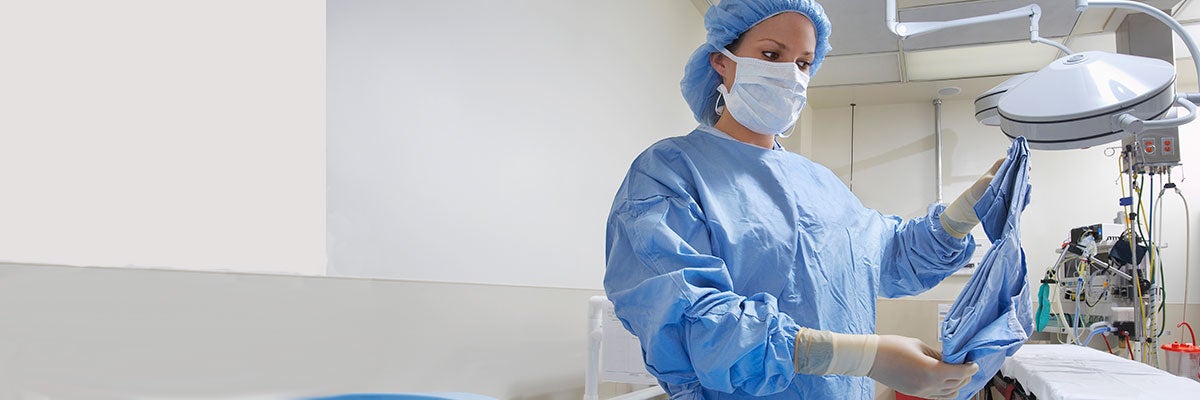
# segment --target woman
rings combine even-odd
[[[926,216],[906,221],[865,208],[830,170],[780,147],[774,137],[792,128],[804,103],[809,74],[816,72],[829,48],[830,24],[818,3],[806,0],[723,0],[705,14],[708,39],[689,60],[681,87],[701,126],[687,136],[666,139],[650,147],[635,160],[617,195],[608,221],[606,291],[624,325],[640,339],[647,366],[673,398],[873,399],[874,380],[909,394],[939,398],[954,397],[978,367],[943,363],[939,353],[917,339],[875,334],[875,297],[895,297],[920,293],[936,285],[968,261],[975,244],[967,233],[979,222],[972,208],[991,180],[987,175],[949,206],[933,205]]]

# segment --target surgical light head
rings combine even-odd
[[[1143,57],[1102,52],[1082,52],[1063,57],[1034,73],[1017,76],[988,91],[976,100],[977,120],[988,125],[998,125],[1009,138],[1026,137],[1031,148],[1045,150],[1060,150],[1084,148],[1123,139],[1145,128],[1148,120],[1155,120],[1167,114],[1178,100],[1174,89],[1175,68],[1165,61]]]

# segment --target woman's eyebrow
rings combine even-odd
[[[785,44],[776,40],[768,38],[764,38],[759,41],[769,41],[774,43],[784,50],[788,50],[788,46]],[[815,54],[813,51],[804,51],[800,54],[803,56],[811,56]]]
[[[774,43],[779,46],[783,49],[785,50],[789,47],[787,45],[781,42],[768,38],[762,38],[764,39],[760,39],[760,41],[769,41]]]

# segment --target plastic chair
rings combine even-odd
[[[600,381],[633,384],[655,385],[654,386],[612,398],[609,400],[643,400],[666,394],[655,378],[647,371],[643,362],[640,345],[636,337],[627,331],[615,316],[613,304],[604,296],[592,296],[589,301],[589,360],[586,378],[584,400],[599,400],[598,387]]]

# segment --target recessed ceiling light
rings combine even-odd
[[[947,97],[957,95],[961,93],[961,88],[952,86],[950,87],[944,87],[937,90],[938,95]]]

